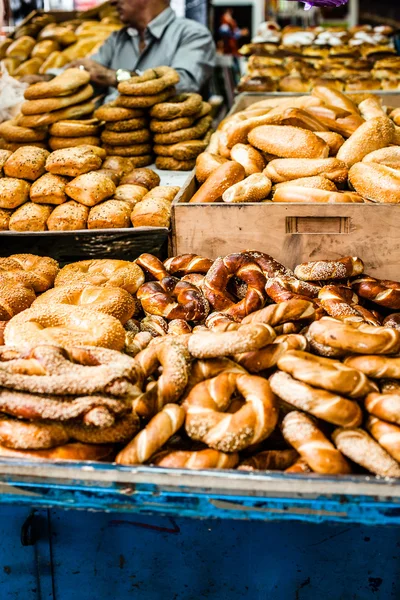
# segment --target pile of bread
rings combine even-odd
[[[316,86],[311,95],[291,98],[271,98],[252,104],[246,109],[230,116],[221,123],[212,137],[207,151],[197,158],[195,173],[200,187],[191,199],[191,203],[218,202],[237,203],[241,202],[352,203],[400,203],[400,109],[383,106],[383,101],[371,94],[363,94],[350,98],[332,87]]]
[[[400,283],[384,281],[365,275],[362,260],[354,257],[300,264],[292,272],[261,251],[245,251],[212,260],[192,254],[173,257],[162,263],[153,255],[143,254],[136,261],[94,260],[70,264],[60,269],[53,259],[22,254],[0,259],[0,305],[4,343],[0,348],[0,455],[44,459],[112,460],[125,465],[146,463],[164,467],[209,468],[236,468],[247,471],[281,470],[290,473],[348,474],[369,472],[385,477],[400,478],[400,313]]]
[[[180,188],[170,186],[160,186],[160,177],[150,169],[135,169],[131,159],[117,156],[107,158],[104,149],[90,145],[61,149],[50,153],[44,149],[28,145],[20,148],[13,153],[7,150],[0,150],[0,167],[2,176],[0,180],[0,230],[20,232],[45,231],[67,231],[87,229],[110,229],[132,227],[169,227],[172,201]]]
[[[280,32],[273,29],[267,29],[267,35],[275,37],[275,43],[265,42],[254,43],[243,46],[240,52],[249,58],[247,65],[247,74],[242,77],[238,87],[239,91],[256,92],[278,91],[285,92],[309,92],[314,85],[328,84],[342,91],[377,90],[400,90],[399,59],[387,36],[391,32],[391,28],[383,27],[375,31],[365,25],[347,32],[343,30],[318,28],[305,30],[297,27],[285,28],[282,33],[282,43],[278,45]]]
[[[9,73],[16,78],[28,75],[44,74],[50,69],[61,68],[72,61],[95,53],[98,49],[111,34],[122,27],[116,10],[112,7],[108,6],[99,11],[99,21],[77,19],[57,24],[53,16],[45,14],[37,14],[17,27],[13,34],[0,43],[0,58]]]
[[[179,74],[171,67],[158,67],[146,71],[141,75],[122,82],[118,85],[119,96],[112,102],[99,108],[95,113],[95,117],[105,123],[105,129],[101,135],[102,145],[107,154],[132,157],[137,166],[151,165],[155,157],[156,168],[167,170],[190,170],[194,167],[196,157],[207,148],[211,134],[212,119],[210,115],[211,107],[199,94],[191,93],[175,95],[175,86],[179,81]]]
[[[21,113],[11,120],[5,121],[0,124],[0,148],[10,150],[14,150],[25,144],[35,145],[44,148],[58,149],[86,144],[98,145],[100,141],[94,134],[99,134],[99,123],[91,119],[76,121],[78,119],[91,116],[96,107],[93,98],[94,91],[90,83],[90,77],[89,73],[80,69],[72,68],[66,70],[61,74],[48,82],[39,82],[28,87],[24,93],[25,100],[21,106]]]

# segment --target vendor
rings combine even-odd
[[[113,88],[117,87],[119,81],[129,78],[134,71],[141,71],[161,65],[174,67],[180,76],[180,83],[176,86],[178,92],[199,92],[212,74],[215,58],[215,48],[212,36],[206,27],[194,21],[183,18],[178,18],[170,6],[170,0],[114,0],[121,19],[127,26],[111,35],[96,54],[90,58],[73,61],[72,66],[82,66],[90,73],[92,83],[99,86]]]

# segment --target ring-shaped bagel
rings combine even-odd
[[[162,93],[166,89],[179,83],[179,75],[173,68],[166,66],[162,66],[147,70],[141,75],[134,76],[127,80],[119,83],[118,88],[118,92],[123,95],[140,96],[150,96]]]
[[[0,275],[5,279],[17,281],[33,288],[34,292],[42,292],[52,287],[59,269],[58,263],[54,259],[47,257],[42,257],[30,254],[15,254],[5,258],[0,258]]]
[[[369,276],[365,276],[359,278],[352,282],[352,286],[358,295],[363,298],[370,300],[379,305],[396,310],[400,308],[400,283],[395,281],[387,280],[379,280]]]
[[[104,130],[101,135],[102,142],[109,145],[118,146],[129,146],[137,144],[143,144],[149,142],[151,139],[151,135],[149,130],[144,128],[145,129],[139,129],[135,131],[119,132],[114,131]]]
[[[183,319],[187,321],[203,322],[207,316],[209,311],[209,306],[208,302],[201,291],[195,286],[187,282],[180,281],[174,277],[168,276],[157,282],[151,282],[145,283],[137,290],[137,298],[141,301],[144,311],[151,315],[161,316],[169,320],[178,319]]]
[[[175,87],[171,87],[166,89],[162,92],[154,95],[140,96],[136,96],[122,95],[118,97],[116,101],[117,105],[126,108],[140,109],[145,108],[149,108],[161,102],[163,102],[175,94]]]
[[[117,105],[115,101],[99,107],[94,113],[94,117],[100,121],[104,121],[107,123],[114,123],[127,120],[129,119],[140,118],[144,116],[144,111],[138,109],[134,109],[124,108]]]
[[[345,257],[336,261],[317,261],[300,264],[295,268],[294,275],[303,281],[323,281],[335,279],[343,279],[359,275],[363,272],[364,266],[363,262],[358,257]]]
[[[85,120],[65,120],[57,122],[51,125],[49,129],[49,134],[53,136],[70,138],[75,137],[97,136],[100,131],[100,122],[96,119]]]
[[[85,284],[74,284],[76,285],[58,286],[49,290],[36,299],[34,306],[42,306],[47,303],[52,304],[63,304],[73,306],[81,306],[110,315],[118,319],[123,324],[131,318],[136,311],[136,303],[131,294],[122,288],[110,287],[93,286]]]
[[[400,331],[385,327],[376,327],[364,324],[357,324],[357,326],[338,321],[329,317],[324,317],[318,321],[314,321],[310,326],[307,335],[318,344],[338,350],[344,353],[363,354],[394,354],[400,352]]]
[[[171,157],[156,156],[155,165],[157,169],[161,170],[182,171],[191,171],[195,166],[195,159],[189,160],[183,160],[181,161]]]
[[[137,291],[140,286],[144,283],[144,273],[135,263],[121,260],[101,259],[94,259],[72,263],[62,268],[55,280],[55,286],[68,285],[79,283],[98,286],[113,287],[119,287],[133,294]]]
[[[370,393],[379,391],[376,384],[368,379],[364,373],[339,361],[313,355],[307,352],[295,350],[290,350],[283,355],[278,361],[278,368],[283,371],[289,374],[294,378],[310,385],[353,398],[361,398]]]
[[[167,102],[160,103],[152,108],[149,115],[154,119],[158,119],[163,121],[167,121],[178,118],[190,117],[198,114],[202,107],[202,98],[200,94],[192,93],[184,93],[173,97]]]
[[[205,443],[212,448],[225,452],[232,452],[239,451],[251,445],[262,441],[270,435],[277,424],[278,414],[276,398],[271,389],[267,380],[256,376],[241,373],[225,372],[220,374],[215,378],[203,382],[194,387],[186,399],[184,405],[186,412],[185,430],[191,438]],[[230,408],[232,396],[236,393],[244,398],[244,403],[234,414],[225,412]]]
[[[169,121],[165,121],[154,119],[150,121],[150,130],[154,133],[168,133],[180,130],[186,128],[191,127],[195,121],[197,117],[179,117],[173,119]]]
[[[0,322],[7,321],[20,312],[29,308],[36,298],[35,292],[33,290],[29,285],[18,281],[16,281],[11,278],[3,277],[0,273]]]
[[[46,305],[28,309],[18,314],[9,321],[4,332],[4,337],[6,345],[32,348],[37,345],[46,343],[65,347],[84,345],[97,346],[118,350],[122,350],[124,346],[125,332],[120,321],[111,316],[90,310],[92,309],[65,305]]]
[[[196,140],[203,137],[207,132],[211,126],[212,122],[212,117],[206,116],[197,121],[193,126],[169,133],[156,133],[154,136],[154,143],[156,144],[165,145],[174,144],[187,141]]]
[[[132,168],[136,168],[138,166],[146,166],[153,163],[153,158],[152,152],[153,148],[151,144],[139,144],[123,146],[114,146],[106,144],[103,144],[103,148],[106,152],[108,156],[120,156],[135,159],[131,161]]]
[[[118,132],[123,132],[134,131],[142,129],[146,127],[148,123],[146,118],[141,117],[139,118],[133,118],[110,123],[106,123],[105,129],[109,131]]]
[[[251,324],[240,326],[236,325],[237,329],[229,331],[197,332],[192,334],[189,339],[188,346],[189,352],[196,358],[217,358],[257,350],[273,342],[276,336],[275,332],[270,326],[263,324]]]

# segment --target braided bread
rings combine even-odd
[[[356,257],[346,257],[335,261],[319,261],[300,264],[295,269],[294,273],[300,280],[307,281],[323,281],[335,279],[343,279],[359,275],[363,272],[364,266],[362,261]]]
[[[301,410],[308,412],[317,417],[334,424],[346,427],[352,427],[360,425],[362,421],[362,412],[358,404],[353,401],[343,397],[321,389],[315,388],[303,382],[296,380],[286,373],[277,370],[270,379],[271,388],[276,395],[289,404]]]
[[[267,294],[274,302],[279,303],[285,302],[293,299],[302,300],[309,300],[317,297],[320,289],[316,286],[299,280],[292,276],[278,276],[272,278],[267,281],[266,290]]]
[[[333,440],[338,449],[355,463],[359,464],[371,472],[384,477],[400,477],[400,465],[376,442],[364,431],[360,429],[336,429],[332,435]]]
[[[365,400],[365,407],[368,412],[381,419],[400,425],[400,393],[390,392],[392,393],[372,393],[367,396]]]
[[[270,326],[259,323],[260,324],[243,325],[237,330],[221,332],[200,332],[192,334],[189,340],[188,347],[190,354],[196,358],[215,358],[225,356],[231,356],[235,354],[257,350],[271,343],[275,339],[276,335],[274,331]]]
[[[185,416],[185,411],[180,407],[174,404],[166,404],[159,413],[154,416],[143,430],[117,455],[116,460],[117,464],[123,464],[127,465],[144,463],[158,450],[167,442],[169,438],[177,432],[183,424]]]
[[[186,397],[191,390],[200,382],[214,378],[222,372],[227,372],[246,373],[245,369],[235,362],[227,358],[213,358],[215,359],[203,360],[198,360],[194,362],[189,377],[186,389],[185,390],[184,397]]]
[[[383,421],[375,417],[369,417],[366,423],[366,426],[368,430],[376,440],[395,460],[400,461],[400,427]]]
[[[213,468],[222,469],[232,469],[236,467],[239,461],[239,457],[237,453],[231,453],[229,454],[212,449],[206,449],[197,451],[168,451],[161,453],[152,460],[152,463],[160,467],[195,469],[209,469]]]
[[[395,281],[385,280],[379,280],[369,276],[365,276],[352,282],[352,286],[360,297],[370,300],[379,305],[393,309],[400,309],[400,283]]]
[[[276,366],[280,358],[286,354],[288,350],[294,349],[303,350],[307,350],[307,340],[303,335],[290,334],[284,337],[287,338],[278,343],[278,338],[275,339],[273,343],[259,350],[234,355],[234,359],[244,368],[251,373],[259,373],[259,372],[270,368]]]
[[[365,322],[371,325],[379,326],[381,324],[374,314],[358,304],[359,301],[357,296],[349,287],[338,285],[326,285],[319,291],[318,298],[321,305],[330,316],[345,322]]]
[[[288,301],[273,305],[268,306],[245,317],[242,322],[243,324],[256,323],[264,323],[274,327],[278,325],[293,321],[304,320],[312,320],[315,314],[314,306],[311,302],[297,299],[293,299]]]
[[[275,398],[267,381],[259,377],[239,373],[223,372],[215,378],[200,383],[192,389],[184,404],[186,412],[186,421],[185,426],[187,434],[193,439],[202,441],[212,448],[226,452],[235,452],[262,441],[270,435],[276,426],[278,415]],[[244,398],[245,402],[234,414],[226,413],[231,403],[231,397],[236,391]]]
[[[328,317],[324,317],[318,321],[314,321],[310,326],[308,332],[308,336],[315,342],[324,346],[350,353],[369,354],[394,354],[400,351],[400,332],[391,328],[379,327],[375,327],[365,324],[361,324],[356,327],[350,324],[340,322]]]
[[[388,379],[386,378],[400,379],[400,358],[394,357],[367,355],[368,356],[351,356],[345,359],[345,364],[364,373],[368,376],[377,379]]]
[[[312,419],[300,412],[292,411],[284,417],[282,424],[282,433],[287,442],[295,448],[300,455],[315,472],[322,474],[347,474],[351,472],[350,467],[343,455],[333,445],[317,427]]]
[[[376,384],[369,380],[363,372],[335,360],[319,357],[306,352],[295,350],[291,350],[283,354],[278,361],[278,368],[283,371],[290,374],[291,376],[312,386],[322,388],[328,391],[345,395],[354,398],[361,398],[370,393],[379,391]]]

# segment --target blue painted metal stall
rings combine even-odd
[[[26,600],[105,600],[112,598],[150,600],[248,599],[253,600],[383,600],[400,598],[400,483],[367,476],[335,478],[331,477],[208,471],[198,472],[142,467],[118,467],[114,465],[67,463],[33,463],[9,460],[0,462],[0,489],[2,494],[0,518],[1,546],[0,581],[1,599]]]

